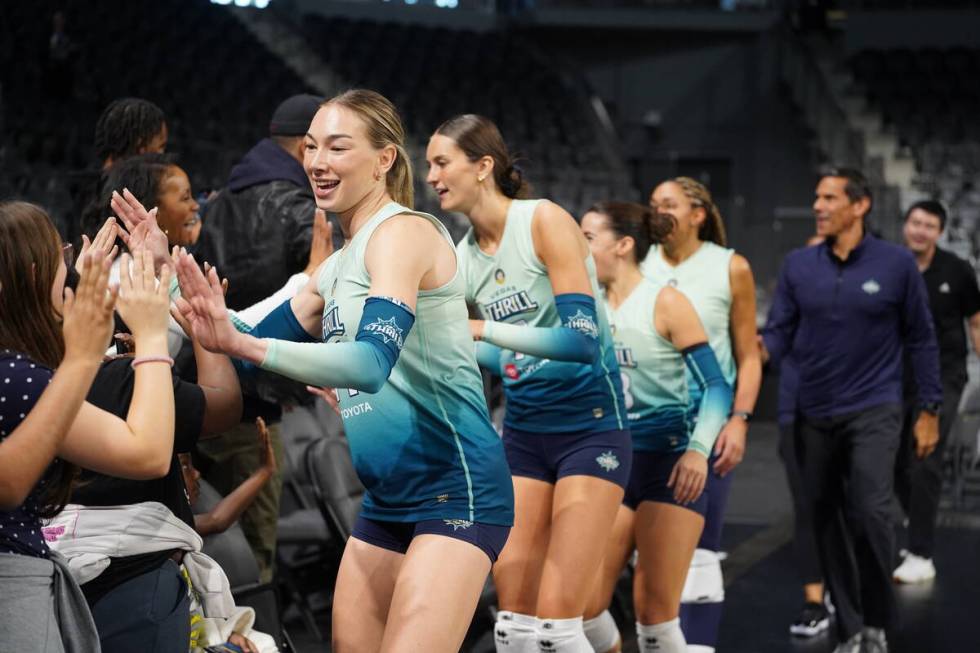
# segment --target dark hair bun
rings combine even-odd
[[[504,171],[499,183],[502,193],[509,198],[516,198],[521,195],[526,186],[522,169],[515,165],[510,165]]]

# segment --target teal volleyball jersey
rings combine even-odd
[[[501,368],[506,401],[505,424],[510,428],[538,433],[556,433],[602,431],[626,428],[626,422],[620,377],[605,312],[599,304],[599,292],[593,259],[589,254],[586,264],[597,306],[599,353],[592,364],[556,361],[504,350],[501,356]],[[553,328],[562,326],[547,270],[534,251],[531,227],[535,209],[541,200],[512,200],[503,236],[496,254],[490,255],[480,249],[472,228],[458,244],[460,269],[465,279],[467,302],[475,306],[483,319],[511,324]]]
[[[361,514],[374,520],[408,522],[437,519],[505,525],[513,523],[513,490],[501,440],[490,423],[468,324],[463,278],[458,269],[452,281],[437,289],[419,291],[413,328],[404,336],[395,325],[380,325],[393,338],[405,338],[401,352],[386,383],[377,394],[338,388],[341,412],[355,467],[366,490]],[[386,220],[400,214],[412,214],[428,219],[453,246],[446,228],[432,215],[415,212],[393,202],[384,207],[339,251],[326,260],[316,283],[325,301],[321,332],[324,342],[352,341],[356,336],[371,283],[364,261],[365,249],[375,229]]]
[[[730,320],[732,297],[730,279],[730,266],[734,250],[722,247],[712,242],[703,242],[695,253],[677,266],[670,265],[664,258],[661,246],[652,246],[641,266],[641,272],[654,282],[674,287],[684,293],[692,303],[705,330],[725,379],[731,386],[735,387],[736,367],[731,347]],[[700,388],[689,378],[693,413],[696,414],[700,396]]]
[[[644,278],[615,310],[604,299],[621,374],[624,396],[634,449],[640,451],[684,451],[688,445],[690,427],[688,423],[689,397],[686,367],[681,354],[672,343],[657,332],[654,325],[656,301],[663,286]]]

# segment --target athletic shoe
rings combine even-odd
[[[830,622],[828,611],[825,606],[820,603],[808,602],[804,605],[799,615],[789,628],[792,635],[803,637],[813,637],[827,630]]]
[[[888,653],[888,645],[884,629],[879,628],[865,627],[862,632],[862,636],[861,653]]]
[[[898,582],[907,584],[922,583],[933,579],[936,575],[936,571],[932,559],[925,558],[909,553],[901,564],[893,573],[893,579]]]
[[[832,653],[862,653],[862,633],[858,633],[845,642],[839,643]]]

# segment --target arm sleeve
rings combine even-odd
[[[684,349],[682,353],[685,363],[702,392],[702,397],[698,412],[697,422],[688,445],[688,450],[694,450],[710,458],[715,441],[730,415],[733,399],[732,388],[725,380],[713,351],[707,343],[701,343]]]
[[[530,327],[486,320],[484,327],[483,340],[501,348],[547,359],[588,364],[594,362],[599,350],[596,305],[594,298],[585,294],[569,293],[555,296],[555,302],[562,327]]]
[[[269,339],[267,354],[260,368],[306,383],[322,387],[355,389],[370,393],[377,393],[387,380],[416,318],[407,306],[390,298],[370,297],[365,302],[360,325],[354,342],[331,343],[295,342],[279,339]]]
[[[787,269],[788,263],[784,262],[779,278],[773,303],[770,309],[766,325],[762,333],[764,343],[770,357],[770,364],[778,367],[783,356],[791,350],[799,320],[799,309]]]
[[[475,350],[477,361],[479,366],[495,376],[501,376],[502,371],[501,362],[502,348],[484,341],[475,342]]]
[[[229,313],[235,315],[238,320],[250,325],[258,324],[284,302],[290,301],[309,280],[309,276],[303,273],[298,273],[291,276],[284,285],[272,295],[247,308],[237,311],[229,311]]]
[[[943,400],[939,368],[939,352],[932,315],[930,311],[927,291],[924,280],[910,257],[906,267],[906,294],[903,309],[903,318],[904,342],[918,389],[918,399],[920,403],[939,403]]]

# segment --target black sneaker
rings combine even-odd
[[[799,616],[790,626],[790,631],[792,635],[803,637],[813,637],[827,630],[829,627],[830,620],[828,611],[824,605],[820,603],[807,602],[804,605]]]

